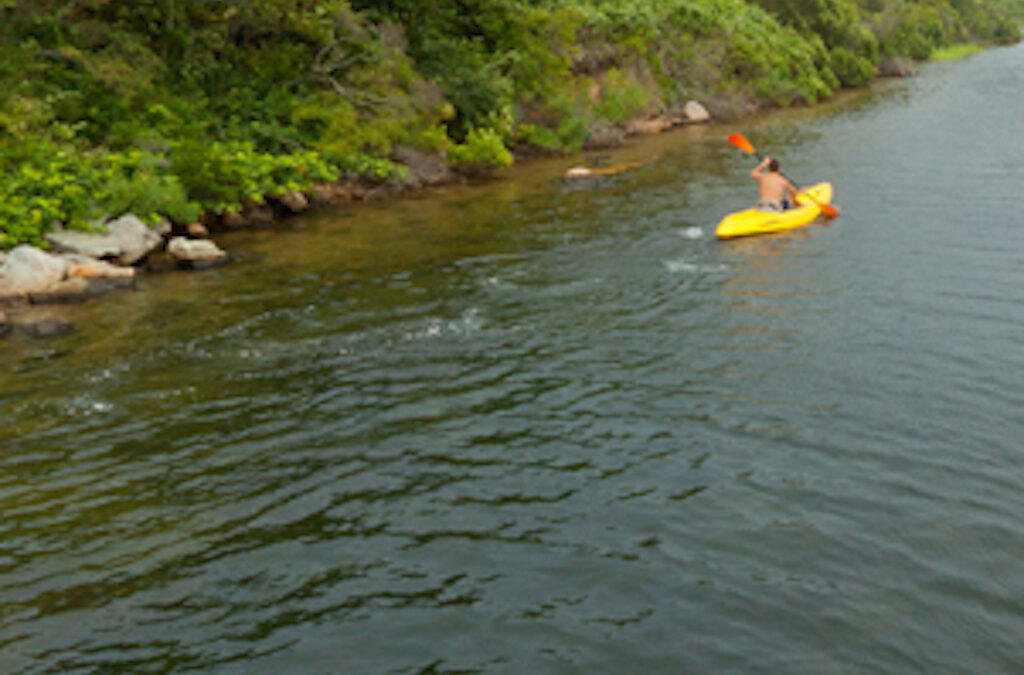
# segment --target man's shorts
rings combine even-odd
[[[780,212],[784,210],[782,204],[778,201],[767,199],[763,199],[758,201],[756,208],[761,211],[766,212]]]

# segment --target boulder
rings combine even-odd
[[[66,230],[50,231],[44,236],[55,252],[72,253],[98,259],[114,259],[120,255],[120,248],[115,240],[106,234],[94,233]]]
[[[107,224],[108,235],[114,238],[119,247],[118,262],[123,265],[132,265],[144,258],[151,252],[162,245],[162,237],[134,215],[127,214]]]
[[[90,233],[64,230],[49,232],[46,236],[47,240],[56,251],[88,256],[97,259],[112,259],[123,265],[133,265],[162,244],[162,236],[133,215],[127,214],[106,224],[106,233]]]
[[[711,115],[707,108],[699,102],[695,100],[691,100],[686,102],[683,108],[683,115],[687,123],[703,123],[711,120]]]
[[[44,290],[64,279],[67,268],[67,262],[58,256],[54,256],[28,245],[20,245],[9,253],[0,269],[0,297],[14,297]]]
[[[195,268],[206,267],[226,262],[227,254],[212,241],[207,239],[190,239],[182,237],[175,237],[170,240],[167,247],[167,251],[178,263]]]

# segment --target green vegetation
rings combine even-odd
[[[981,52],[982,48],[976,44],[970,43],[952,45],[933,51],[928,59],[935,61],[947,61],[960,59]]]
[[[558,152],[579,150],[597,125],[617,125],[694,98],[782,105],[817,101],[841,87],[865,84],[884,58],[946,56],[971,45],[1019,40],[1023,0],[430,0],[0,0],[0,248],[24,242],[42,244],[42,234],[55,223],[84,230],[100,219],[131,211],[153,222],[165,218],[184,225],[206,213],[226,213],[289,191],[306,191],[344,175],[378,182],[407,180],[409,170],[395,161],[398,149],[443,154],[458,171],[476,175],[510,164],[511,152]]]

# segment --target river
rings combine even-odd
[[[221,240],[236,257],[230,266],[193,274],[149,275],[138,287],[67,309],[79,329],[49,342],[13,335],[0,343],[0,673],[56,673],[489,673],[1017,673],[1024,663],[1024,464],[1021,460],[1024,400],[1024,226],[1018,204],[1023,186],[1024,46],[926,66],[918,79],[885,82],[814,108],[778,112],[738,127],[689,128],[633,141],[610,161],[645,163],[623,174],[580,183],[556,180],[576,159],[532,161],[493,183],[455,187],[390,203],[345,206]],[[740,130],[797,182],[834,181],[841,218],[781,236],[720,242],[712,234],[718,218],[752,200],[751,163],[724,140]]]

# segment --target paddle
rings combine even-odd
[[[745,153],[753,155],[759,160],[762,160],[761,156],[747,138],[741,134],[735,133],[728,136],[729,142]],[[807,192],[801,192],[817,205],[818,205],[824,215],[828,218],[833,218],[839,216],[839,210],[835,207],[826,203],[820,202]]]

